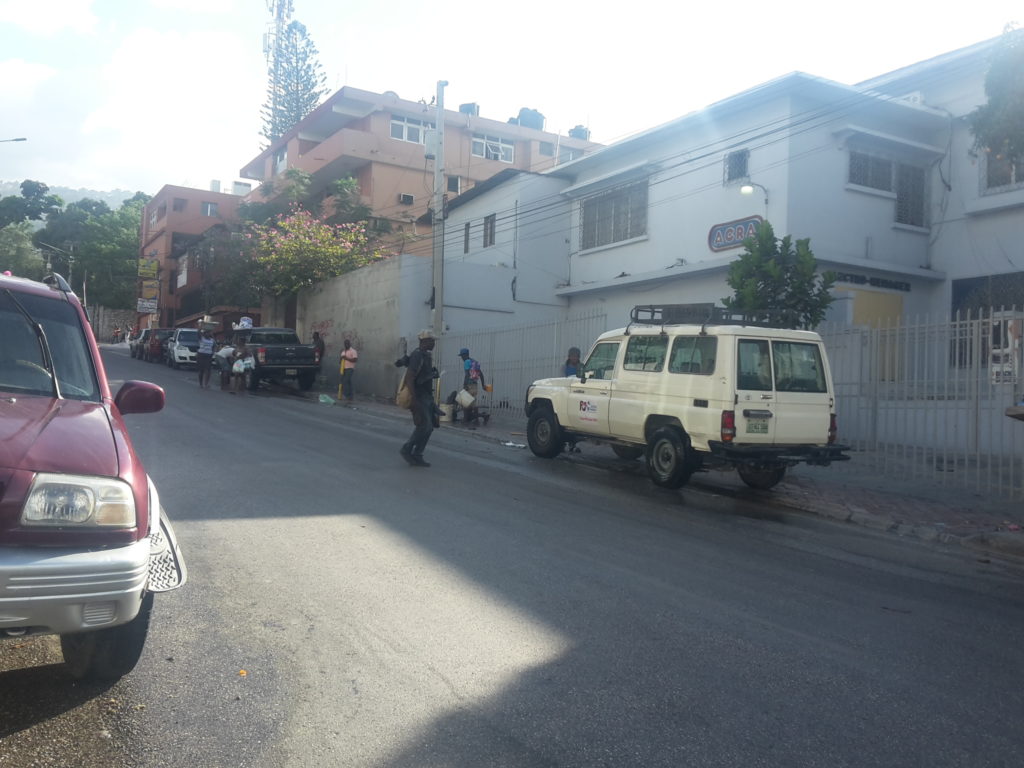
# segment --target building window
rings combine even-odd
[[[554,144],[551,142],[540,141],[539,144],[539,154],[543,156],[554,157]]]
[[[461,190],[461,178],[458,176],[447,176],[447,192],[454,194],[460,194]]]
[[[557,164],[563,164],[580,158],[583,154],[582,150],[575,148],[560,147],[558,155]]]
[[[464,233],[463,250],[464,254],[469,253],[470,247],[470,232],[471,226],[468,221],[464,226]]]
[[[1006,191],[1024,185],[1024,158],[1013,160],[1005,156],[987,150],[985,157],[985,168],[984,191]]]
[[[187,200],[182,198],[173,198],[173,212],[182,212],[186,210],[187,204]]]
[[[925,174],[923,168],[899,163],[896,170],[896,219],[898,223],[920,227],[925,227]]]
[[[647,180],[636,183],[585,199],[581,204],[581,249],[585,250],[646,235],[648,191]]]
[[[433,129],[434,124],[430,122],[417,119],[398,116],[393,115],[391,119],[390,136],[395,139],[420,144],[425,144],[427,130]]]
[[[214,217],[218,217],[218,204],[211,202],[201,202],[201,213],[203,216]]]
[[[273,174],[276,175],[282,173],[287,167],[287,147],[283,147],[275,152],[273,162]]]
[[[149,225],[151,228],[156,226],[157,222],[157,213],[156,209],[151,209],[149,217]]]
[[[851,151],[849,157],[849,183],[885,191],[893,191],[893,162],[888,159],[861,152]]]
[[[487,247],[495,244],[496,224],[496,214],[492,214],[485,217],[483,229],[483,246]]]
[[[473,156],[509,163],[514,163],[514,143],[510,140],[498,137],[474,133],[472,139],[472,147],[471,151]]]
[[[726,182],[730,182],[748,178],[749,174],[748,168],[749,150],[744,149],[732,152],[726,155],[725,162],[725,178]]]

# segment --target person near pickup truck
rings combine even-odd
[[[353,384],[355,367],[358,359],[358,353],[352,345],[350,340],[346,338],[343,343],[343,347],[340,357],[341,387],[341,393],[343,398],[348,402],[352,402],[354,394],[354,389]]]
[[[211,372],[211,365],[213,356],[214,340],[208,329],[203,329],[200,333],[198,344],[196,359],[196,363],[200,388],[209,388],[209,384]]]
[[[318,366],[322,366],[323,359],[325,354],[325,342],[319,332],[314,331],[312,337],[313,341],[312,342],[315,350],[317,354]]]
[[[567,359],[564,365],[563,374],[566,377],[578,375],[581,365],[580,359],[581,353],[579,347],[570,347],[567,354]]]
[[[414,432],[399,451],[406,462],[413,466],[430,467],[429,463],[424,460],[423,453],[435,425],[436,411],[433,394],[434,382],[437,374],[432,362],[432,351],[435,345],[435,338],[432,331],[426,329],[418,334],[419,347],[410,354],[406,375],[406,381],[412,393],[413,399],[411,410],[414,422]]]
[[[240,392],[245,392],[246,374],[254,368],[254,361],[250,352],[244,341],[239,341],[232,353],[232,385],[231,394],[236,394]]]

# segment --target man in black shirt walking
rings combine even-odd
[[[406,380],[414,398],[411,408],[415,427],[410,439],[400,448],[400,454],[412,466],[430,467],[429,463],[424,460],[423,453],[434,427],[435,407],[433,392],[434,382],[437,375],[432,363],[432,351],[435,345],[435,339],[432,331],[424,330],[418,335],[419,347],[410,354],[406,376]]]

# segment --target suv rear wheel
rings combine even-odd
[[[786,470],[786,465],[760,464],[741,464],[736,468],[740,477],[749,487],[761,490],[769,490],[779,483],[784,477]]]
[[[646,462],[649,476],[657,486],[674,489],[680,487],[688,481],[697,465],[690,453],[688,442],[684,434],[676,427],[663,427],[658,429],[651,435],[646,450]]]
[[[77,679],[97,681],[111,681],[121,678],[135,667],[142,653],[148,633],[154,593],[148,591],[143,599],[139,612],[133,620],[125,624],[105,629],[61,635],[61,646],[66,666],[71,674]]]
[[[529,417],[527,433],[528,443],[532,452],[539,457],[546,458],[553,458],[562,452],[564,445],[564,439],[561,428],[554,413],[548,408],[538,408]]]

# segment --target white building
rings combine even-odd
[[[766,217],[779,237],[808,238],[821,268],[838,274],[831,319],[867,326],[904,316],[945,313],[958,308],[970,291],[1013,273],[1024,279],[1024,175],[1019,168],[988,168],[988,155],[974,153],[965,116],[985,100],[983,82],[995,41],[983,42],[851,87],[802,73],[790,74],[608,147],[542,175],[507,173],[494,178],[449,213],[445,242],[446,320],[452,331],[535,319],[538,305],[550,308],[565,299],[569,314],[602,308],[625,324],[632,305],[715,301],[732,294],[725,281],[728,266],[742,251],[742,240]]]

